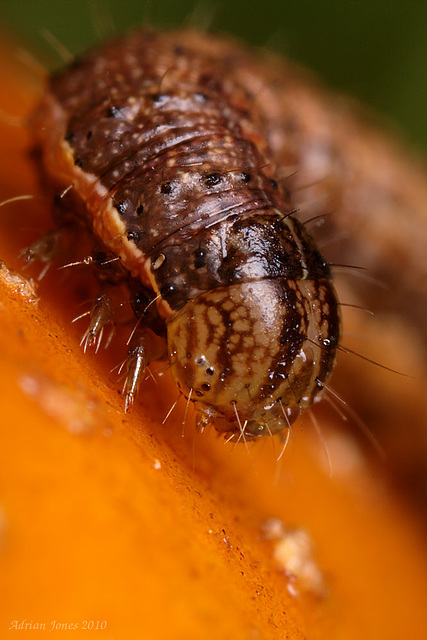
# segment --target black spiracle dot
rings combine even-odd
[[[210,376],[213,376],[215,371],[214,367],[212,366],[211,366],[206,369],[206,374]]]
[[[271,179],[270,182],[271,185],[274,190],[277,190],[278,188],[278,184],[276,180],[275,179]]]
[[[268,394],[266,393],[270,393],[274,392],[275,388],[275,385],[273,384],[264,384],[262,388],[262,392]]]
[[[221,182],[222,178],[218,173],[211,173],[204,177],[204,183],[206,187],[210,188],[217,185]]]
[[[122,216],[126,214],[127,208],[126,203],[121,201],[122,202],[117,203],[116,208],[120,215]]]
[[[161,193],[167,195],[171,194],[173,190],[173,186],[171,182],[166,182],[162,184],[160,188]]]
[[[137,215],[141,215],[142,214],[144,210],[144,206],[142,204],[138,205],[138,206],[136,210]]]
[[[89,140],[91,139],[93,135],[93,131],[91,130],[89,130],[86,135],[86,139]]]
[[[137,294],[133,296],[132,303],[136,307],[138,307],[146,303],[146,296],[139,294]]]
[[[203,383],[201,386],[202,389],[207,392],[210,391],[211,387],[212,386],[208,383]]]
[[[106,117],[109,118],[117,118],[121,116],[122,115],[122,111],[120,107],[112,105],[113,106],[108,107],[105,113]]]
[[[206,264],[206,257],[207,253],[205,249],[199,249],[194,252],[195,261],[194,259],[194,264],[195,268],[199,269],[204,267]]]
[[[127,230],[126,236],[129,241],[134,241],[137,245],[141,238],[141,236],[140,232],[133,230],[129,230],[128,232]]]
[[[176,287],[174,284],[170,283],[162,286],[160,290],[160,295],[165,298],[169,297],[170,296],[176,292]]]
[[[250,174],[246,172],[242,172],[241,174],[241,178],[244,183],[248,183],[250,182],[252,178],[251,174]]]

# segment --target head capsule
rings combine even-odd
[[[322,389],[334,366],[339,332],[339,320],[335,293],[329,280],[294,280],[283,278],[249,281],[211,290],[188,302],[167,324],[169,354],[173,378],[183,394],[195,402],[195,407],[201,414],[199,426],[211,424],[220,432],[239,440],[274,434],[290,426],[302,410],[310,405]]]

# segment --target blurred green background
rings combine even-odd
[[[42,30],[47,29],[73,52],[79,52],[113,29],[120,31],[142,22],[150,22],[157,25],[210,24],[213,30],[233,34],[250,43],[265,45],[307,65],[330,85],[338,88],[368,104],[380,115],[399,128],[403,136],[427,155],[427,94],[425,78],[427,74],[427,3],[422,0],[298,0],[209,0],[75,0],[67,2],[59,0],[0,0],[0,24],[15,35],[20,35],[31,49],[52,60],[53,67],[59,60],[42,35]]]

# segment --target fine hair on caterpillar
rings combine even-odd
[[[123,359],[125,411],[132,406],[145,371],[153,360],[167,358],[178,389],[199,414],[199,429],[211,425],[228,439],[239,442],[288,431],[295,419],[321,397],[332,373],[338,350],[352,351],[341,346],[339,307],[330,269],[346,266],[326,261],[297,215],[296,192],[280,176],[283,166],[294,166],[285,147],[276,146],[277,133],[285,131],[283,121],[271,122],[268,111],[286,95],[286,82],[273,90],[263,75],[268,65],[234,43],[193,33],[141,29],[100,46],[49,78],[47,89],[32,117],[30,127],[43,176],[53,195],[55,228],[22,253],[29,263],[39,257],[48,266],[64,239],[83,234],[93,242],[93,253],[61,265],[90,268],[100,286],[91,309],[75,317],[75,322],[89,316],[89,324],[81,339],[82,350],[99,349],[108,324],[112,327],[105,346],[113,339],[117,310],[127,304],[133,317],[122,325],[133,326],[127,356]],[[268,100],[255,100],[262,88]],[[308,221],[320,218],[317,210]]]

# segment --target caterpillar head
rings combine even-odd
[[[199,426],[210,424],[232,439],[241,440],[274,434],[290,426],[302,410],[310,405],[317,397],[334,366],[339,333],[339,320],[335,293],[329,280],[293,280],[277,278],[240,283],[211,290],[188,302],[168,323],[168,346],[173,376],[182,393],[193,402],[200,415]]]

